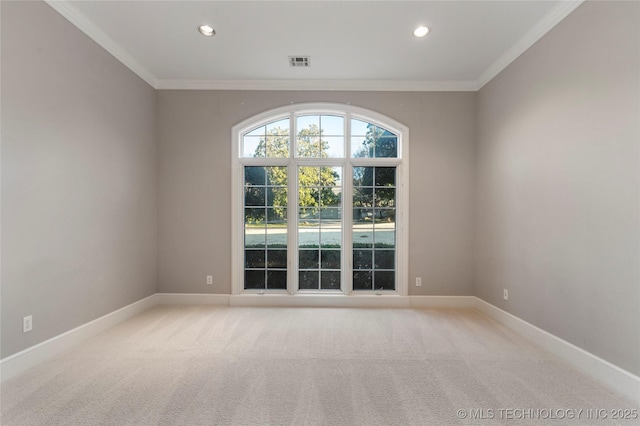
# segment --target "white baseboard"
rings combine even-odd
[[[633,374],[601,358],[529,323],[475,296],[475,308],[490,317],[547,350],[555,355],[634,401],[635,403],[640,404],[640,377]]]
[[[227,294],[199,294],[177,293],[157,293],[157,303],[163,305],[168,305],[172,304],[179,305],[212,305],[229,306],[229,300],[231,296]]]
[[[284,294],[244,294],[238,295],[208,294],[157,293],[158,304],[217,305],[221,306],[256,307],[262,306],[267,307],[339,307],[362,308],[454,308],[465,307],[470,308],[474,307],[475,297],[471,296],[394,296],[362,295],[346,296],[342,294],[298,294],[294,295]]]
[[[476,301],[476,297],[472,296],[410,296],[410,308],[474,308]]]
[[[156,294],[154,294],[68,331],[0,360],[0,382],[11,378],[43,361],[48,359],[113,327],[151,308],[157,304]]]

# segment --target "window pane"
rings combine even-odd
[[[376,248],[395,248],[395,223],[376,223],[374,233],[374,243]]]
[[[266,174],[265,167],[245,167],[245,185],[249,186],[254,185],[265,185],[265,176]]]
[[[299,227],[307,227],[305,228],[314,227],[317,229],[320,223],[320,209],[317,207],[300,207],[298,219],[299,219]]]
[[[388,269],[392,270],[395,269],[395,250],[375,250],[374,254],[375,262],[375,269]]]
[[[299,206],[301,207],[300,212],[300,217],[317,218],[319,213],[318,207],[320,204],[320,192],[318,188],[299,187]]]
[[[243,157],[266,157],[265,142],[264,144],[265,138],[264,136],[245,136],[243,139]]]
[[[362,224],[373,223],[374,215],[374,210],[370,208],[354,208],[353,218],[354,222]]]
[[[289,127],[290,127],[288,118],[270,123],[266,126],[266,134],[269,135],[289,135]]]
[[[270,167],[266,168],[267,170],[267,184],[274,186],[284,186],[286,187],[288,183],[287,178],[287,167],[281,166],[283,167]]]
[[[341,227],[336,227],[332,228],[325,226],[321,226],[320,231],[320,239],[321,247],[326,248],[340,248],[342,244],[342,240]]]
[[[260,126],[251,131],[246,133],[245,136],[265,136],[266,134],[266,126]]]
[[[265,217],[265,208],[245,208],[245,225],[264,225]]]
[[[281,158],[286,158],[290,156],[289,151],[290,142],[289,141],[289,119],[285,119],[270,123],[265,126],[260,126],[242,136],[242,157],[258,157]]]
[[[374,228],[372,223],[364,223],[356,220],[356,215],[361,214],[362,210],[360,209],[354,209],[354,223],[352,228],[353,248],[368,248],[373,247],[374,241]]]
[[[299,250],[299,269],[319,269],[319,250]]]
[[[311,116],[301,116],[297,117],[297,153],[299,157],[316,158],[320,158],[320,117],[316,115]]]
[[[265,196],[264,187],[245,187],[245,206],[265,206]]]
[[[298,239],[299,247],[304,248],[320,248],[320,235],[318,227],[309,228],[311,227],[299,227],[299,234]]]
[[[288,196],[286,187],[267,187],[267,206],[280,207],[286,207],[288,202]],[[283,218],[287,216],[283,214]],[[284,209],[278,209],[279,211]]]
[[[375,140],[375,158],[393,158],[397,157],[397,136],[383,136]]]
[[[307,115],[303,116],[298,116],[296,120],[296,128],[299,135],[304,131],[304,134],[320,135],[320,116],[316,115]]]
[[[266,243],[266,229],[264,225],[260,226],[255,226],[245,225],[245,248],[264,248]]]
[[[344,157],[344,137],[340,136],[322,136],[321,146],[323,158],[340,158]]]
[[[341,186],[342,182],[342,167],[320,167],[319,170],[320,181],[320,185],[326,187],[332,187]]]
[[[287,286],[287,271],[278,271],[268,270],[267,273],[267,289],[279,289],[286,290]]]
[[[286,228],[281,227],[277,226],[269,225],[266,229],[266,243],[269,248],[287,248],[287,232]]]
[[[395,188],[375,188],[375,207],[395,207]]]
[[[321,289],[326,290],[340,290],[340,271],[321,271]]]
[[[299,167],[298,176],[298,183],[300,187],[316,187],[320,186],[320,167]]]
[[[265,250],[245,250],[245,268],[265,268]]]
[[[323,136],[344,136],[344,118],[340,116],[330,116],[324,115],[320,117],[321,127],[321,131]]]
[[[372,269],[372,265],[373,265],[372,261],[373,251],[371,250],[353,250],[353,269]]]
[[[377,223],[388,224],[390,226],[383,226],[383,228],[395,228],[395,218],[396,208],[376,208],[377,216]]]
[[[315,136],[309,137],[298,138],[298,156],[304,158],[320,158],[320,138]]]
[[[375,187],[395,186],[395,173],[396,167],[375,167]]]
[[[267,186],[267,175],[271,181],[286,182],[287,167],[252,167],[246,166],[244,170],[245,178],[244,216],[245,250],[245,289],[281,289],[286,288],[287,251],[288,240],[287,229],[287,193],[286,186]]]
[[[268,268],[272,268],[287,269],[287,250],[267,250],[267,262]]]
[[[360,120],[352,119],[351,124],[351,158],[397,158],[397,135],[381,127]]]
[[[275,208],[267,208],[267,221],[270,226],[281,225],[280,228],[286,228],[287,209],[282,207],[277,207]]]
[[[245,289],[263,289],[266,287],[265,270],[245,270]]]
[[[270,158],[285,158],[289,157],[289,137],[285,135],[272,135],[267,136],[266,145],[266,156]]]
[[[353,190],[354,195],[353,196],[353,207],[373,207],[373,188],[360,188],[354,187]]]
[[[363,136],[351,136],[351,158],[368,158],[373,157],[373,147],[367,146],[365,142],[366,138]]]
[[[373,179],[374,167],[353,167],[353,183],[354,187],[373,187]]]
[[[319,289],[319,271],[299,271],[299,288],[302,290],[315,290]]]
[[[387,271],[374,271],[374,289],[377,290],[383,289],[384,290],[395,290],[395,272]]]
[[[372,271],[353,271],[353,290],[372,290]]]
[[[395,269],[396,265],[395,252],[395,199],[396,195],[395,182],[396,167],[355,167],[354,171],[353,206],[353,223],[352,227],[353,245],[353,269],[362,271],[372,269],[373,277],[361,274],[354,276],[354,290],[395,289]],[[362,249],[376,247],[371,251]],[[380,128],[370,127],[375,132]],[[361,208],[370,206],[373,202],[373,208]],[[386,275],[383,270],[388,270]]]
[[[341,265],[341,250],[321,250],[321,269],[340,269]]]
[[[351,134],[354,136],[364,136],[367,134],[368,130],[368,123],[364,121],[356,119],[352,119],[351,122]]]
[[[329,225],[338,225],[337,227],[339,228],[341,217],[341,209],[336,207],[322,207],[320,210],[320,217],[325,227]]]
[[[297,117],[297,133],[296,137],[297,149],[297,156],[305,158],[339,158],[344,157],[344,121],[343,117],[335,116],[301,116]]]
[[[322,188],[320,192],[320,204],[324,207],[339,207],[341,204],[341,198],[342,194],[340,189],[336,188]]]

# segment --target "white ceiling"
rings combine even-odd
[[[582,1],[162,1],[48,1],[50,5],[156,88],[286,89],[417,90],[477,90],[578,6]],[[287,58],[292,55],[309,55],[312,65],[307,68],[290,68]],[[203,37],[196,29],[206,22],[218,32],[214,37]],[[427,25],[432,31],[423,39],[413,37],[412,32],[417,25]]]

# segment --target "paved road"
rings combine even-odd
[[[355,225],[353,235],[353,240],[354,244],[361,243],[366,243],[370,244],[374,241],[379,244],[392,245],[395,241],[395,223],[383,223],[381,224],[375,224],[375,232],[373,232],[374,228],[369,224],[361,225]],[[299,245],[317,245],[321,238],[322,244],[340,244],[342,234],[339,227],[333,228],[323,228],[321,233],[317,226],[311,226],[299,228]],[[282,245],[287,243],[287,230],[283,228],[252,228],[245,229],[245,242],[247,246],[254,245],[263,244],[266,236],[268,244],[275,244]],[[328,226],[339,226],[338,224]]]

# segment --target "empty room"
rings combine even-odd
[[[1,195],[0,372],[0,425],[332,425],[639,424],[640,411],[640,1],[21,1],[0,1],[0,180]]]

